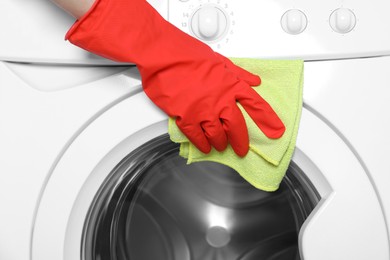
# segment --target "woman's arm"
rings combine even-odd
[[[73,16],[77,19],[87,12],[92,5],[94,1],[95,0],[50,0],[55,3],[60,7]]]

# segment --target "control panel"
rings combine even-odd
[[[390,55],[390,0],[296,0],[292,1],[276,0],[147,0],[164,18],[186,33],[206,43],[216,51],[230,57],[250,57],[276,59],[293,59],[320,60],[354,58]],[[76,64],[117,64],[111,61],[91,54],[63,40],[65,33],[74,22],[73,18],[49,1],[45,0],[26,1],[0,0],[0,31],[3,36],[0,41],[0,60],[28,62]]]
[[[275,58],[297,58],[309,60],[365,57],[385,55],[390,55],[390,17],[387,13],[390,8],[390,2],[385,0],[375,0],[376,8],[371,8],[372,4],[365,1],[339,0],[301,0],[289,1],[273,0],[268,1],[248,0],[244,1],[226,0],[169,0],[168,20],[183,31],[211,46],[214,50],[229,56]]]

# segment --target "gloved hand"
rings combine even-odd
[[[66,38],[75,45],[99,55],[116,61],[123,62],[135,63],[139,69],[142,79],[144,91],[153,102],[171,117],[175,117],[178,127],[198,149],[205,153],[209,153],[212,145],[219,151],[224,150],[229,142],[236,153],[240,156],[244,156],[249,148],[249,138],[244,118],[236,103],[240,103],[268,138],[278,138],[282,136],[285,130],[284,125],[268,103],[259,96],[250,86],[260,85],[260,78],[236,66],[223,56],[214,52],[209,46],[186,34],[162,18],[157,11],[144,0],[96,0],[91,9],[79,20],[72,27],[67,33]]]

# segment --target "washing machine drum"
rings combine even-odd
[[[300,259],[298,247],[298,232],[305,219],[314,207],[318,200],[316,193],[301,177],[298,170],[291,166],[288,173],[279,190],[273,193],[263,192],[253,187],[245,181],[233,170],[221,164],[210,162],[204,162],[187,165],[185,160],[178,156],[178,146],[172,143],[167,136],[161,136],[147,143],[127,156],[111,173],[101,187],[89,211],[85,225],[82,252],[84,259],[89,260],[105,259],[116,260],[165,260],[272,259]]]

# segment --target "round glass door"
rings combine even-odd
[[[82,259],[89,260],[223,260],[256,260],[261,259],[284,260],[295,260],[300,259],[298,244],[298,233],[303,223],[318,202],[319,196],[296,165],[292,163],[279,190],[272,193],[264,192],[255,188],[242,179],[239,174],[230,168],[220,164],[211,162],[201,162],[187,165],[186,160],[178,156],[178,145],[171,142],[168,136],[164,135],[150,141],[131,153],[111,172],[102,185],[91,206],[84,227],[82,247]]]

